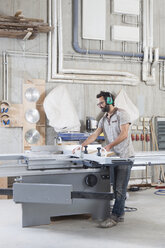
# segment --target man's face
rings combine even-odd
[[[98,102],[97,106],[101,108],[100,109],[103,111],[101,112],[108,112],[109,110],[109,105],[107,105],[105,100],[103,96],[99,98],[98,97]]]

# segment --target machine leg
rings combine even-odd
[[[31,226],[35,226],[47,224],[50,224],[50,215],[44,210],[46,210],[45,207],[41,207],[43,206],[39,204],[23,203],[22,206],[22,226],[24,227]]]
[[[92,215],[92,219],[99,221],[102,221],[110,217],[110,201],[108,200],[109,201],[105,200],[101,200],[96,202],[98,203],[96,204],[94,209],[93,210]]]

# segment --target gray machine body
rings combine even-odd
[[[16,203],[22,203],[22,223],[23,227],[28,226],[38,225],[45,224],[50,224],[50,217],[61,216],[73,215],[80,214],[91,214],[93,219],[104,219],[108,217],[110,212],[110,204],[109,200],[85,199],[71,199],[71,192],[75,191],[96,192],[109,192],[110,188],[109,179],[102,179],[101,175],[108,175],[108,170],[94,170],[86,171],[80,169],[79,173],[72,171],[72,173],[67,174],[67,171],[53,175],[23,176],[20,183],[14,183],[13,190],[13,198]],[[85,182],[85,178],[90,174],[97,176],[97,184],[93,187],[88,186]]]
[[[22,204],[22,227],[45,224],[49,224],[51,217],[84,214],[90,214],[93,219],[103,220],[110,216],[110,198],[102,197],[104,198],[90,197],[85,198],[82,193],[82,197],[72,197],[74,192],[87,193],[93,194],[98,193],[104,194],[105,193],[110,194],[111,190],[110,178],[111,174],[110,171],[112,167],[119,164],[124,166],[131,162],[136,166],[155,165],[165,164],[165,152],[150,152],[140,153],[135,155],[135,158],[127,159],[121,159],[117,157],[105,157],[97,156],[97,154],[84,154],[79,157],[73,157],[70,155],[63,155],[52,152],[55,147],[43,147],[35,151],[23,154],[12,154],[0,155],[0,161],[7,161],[0,168],[0,177],[8,176],[13,176],[17,177],[13,187],[13,198],[16,203]],[[95,181],[90,184],[87,179],[92,176]]]

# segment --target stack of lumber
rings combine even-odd
[[[44,20],[40,19],[30,18],[26,18],[23,16],[22,15],[22,11],[17,11],[15,15],[13,16],[8,16],[0,15],[0,37],[14,38],[23,39],[34,39],[37,35],[39,33],[46,33],[53,30],[53,27],[51,27],[46,23],[44,23]]]

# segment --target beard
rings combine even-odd
[[[101,108],[101,111],[105,113],[105,112],[109,112],[109,105],[105,105],[107,106]]]

